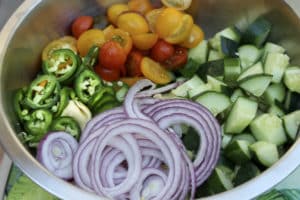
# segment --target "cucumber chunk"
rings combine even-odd
[[[244,93],[241,89],[237,88],[239,89],[235,89],[230,98],[232,102],[235,102],[238,98],[239,97],[245,97],[245,94]]]
[[[250,24],[242,36],[242,43],[251,44],[253,44],[258,47],[262,46],[266,41],[270,33],[272,25],[271,24],[269,21],[261,17],[260,17]]]
[[[281,117],[285,115],[285,113],[282,108],[278,105],[279,104],[275,102],[273,103],[272,103],[268,109],[268,110],[267,112],[271,114],[277,115],[277,116]]]
[[[188,54],[188,59],[191,59],[198,63],[199,65],[205,63],[207,61],[208,51],[208,42],[207,40],[203,40],[203,41],[199,43],[196,47],[189,49]]]
[[[264,141],[275,144],[276,145],[280,145],[284,144],[287,140],[287,139],[283,126],[282,120],[277,116],[273,114],[267,113],[266,113],[257,117],[251,122],[250,127],[251,131],[256,139],[259,141]]]
[[[273,76],[272,81],[272,82],[276,83],[280,83],[287,67],[288,67],[290,58],[286,54],[278,53],[268,53],[266,57],[265,63],[264,66],[264,70],[266,74],[269,74]]]
[[[280,83],[274,83],[276,84],[271,84],[266,90],[263,96],[264,100],[270,105],[274,103],[276,101],[281,102],[285,99],[286,93],[284,85]]]
[[[218,51],[221,51],[221,37],[223,37],[231,40],[237,43],[239,43],[241,37],[239,32],[234,26],[226,28],[215,34],[215,36],[209,40],[209,43],[212,48]]]
[[[239,47],[238,50],[238,54],[241,61],[241,65],[242,69],[245,69],[254,64],[261,58],[262,54],[262,50],[257,48],[256,46],[247,44],[249,45],[244,45]]]
[[[240,133],[249,125],[254,118],[255,118],[258,107],[258,103],[254,101],[244,97],[238,97],[233,106],[225,123],[224,129],[225,133],[232,133],[230,134]]]
[[[248,162],[251,158],[251,154],[249,148],[250,143],[248,141],[244,140],[234,140],[226,147],[225,152],[226,157],[230,160],[237,164],[242,164]]]
[[[221,59],[225,58],[224,57],[224,54],[222,52],[214,50],[210,50],[208,56],[208,61],[215,61]]]
[[[286,115],[283,117],[283,121],[284,127],[288,136],[293,140],[295,140],[297,136],[298,131],[300,131],[300,110],[296,110],[298,111],[295,111]]]
[[[284,82],[287,87],[290,91],[300,93],[300,67],[298,66],[291,66],[293,67],[288,67],[285,72],[284,77]]]
[[[254,144],[252,143],[256,142],[256,140],[252,134],[250,133],[241,133],[243,134],[234,135],[232,139],[232,141],[239,140],[244,140],[249,142],[249,144]]]
[[[247,162],[239,167],[237,171],[234,179],[233,180],[234,185],[236,186],[240,185],[253,178],[257,176],[261,173],[259,169],[255,164],[251,162]]]
[[[225,59],[224,60],[224,81],[230,85],[234,85],[241,72],[240,61],[240,59],[238,58],[227,58]]]
[[[221,49],[223,54],[227,56],[234,57],[236,56],[237,48],[238,50],[238,43],[235,41],[222,36],[221,37]]]
[[[262,74],[264,73],[263,69],[263,65],[262,62],[258,61],[260,62],[258,62],[255,64],[244,70],[240,75],[237,80],[238,81],[239,81],[249,76],[255,75]]]
[[[211,113],[215,116],[222,112],[226,109],[231,105],[231,101],[230,98],[222,93],[213,91],[208,91],[201,94],[201,95],[197,97],[195,101],[201,104],[211,111]]]
[[[171,93],[177,96],[182,97],[187,97],[188,95],[188,91],[193,90],[195,90],[202,85],[206,84],[196,75],[193,76],[193,77],[176,88],[171,91]]]
[[[228,172],[228,170],[224,170],[224,168],[228,168],[225,166],[223,167],[217,166],[214,170],[212,174],[207,181],[208,189],[213,193],[219,193],[233,188],[232,178]]]
[[[238,82],[239,86],[244,90],[257,97],[260,97],[265,91],[268,87],[271,82],[272,78],[272,76],[271,75],[263,74],[261,75],[253,75],[245,78]]]
[[[267,42],[264,47],[263,60],[264,62],[265,60],[265,59],[268,53],[285,53],[286,51],[283,47],[277,44],[271,42]]]
[[[207,84],[209,84],[210,85],[212,90],[218,92],[224,92],[226,90],[227,86],[224,82],[217,79],[209,75],[207,75]]]
[[[278,150],[276,145],[272,143],[264,141],[259,141],[249,146],[250,150],[254,153],[255,158],[263,165],[266,167],[269,167],[279,160],[279,155]]]

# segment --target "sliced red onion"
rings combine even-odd
[[[39,144],[37,154],[37,158],[41,164],[45,166],[50,172],[59,177],[67,180],[73,177],[72,165],[72,161],[75,153],[78,147],[78,144],[75,138],[69,134],[64,132],[53,132],[48,134],[47,134]]]

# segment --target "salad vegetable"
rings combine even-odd
[[[273,26],[267,19],[259,17],[244,30],[240,30],[233,25],[223,29],[210,38],[205,38],[205,34],[189,13],[184,11],[190,6],[191,1],[162,1],[163,7],[158,7],[147,0],[131,0],[127,3],[114,4],[107,8],[107,26],[101,28],[96,25],[96,18],[92,16],[78,16],[71,24],[71,35],[59,38],[47,44],[42,54],[43,64],[39,73],[30,84],[17,90],[13,102],[13,106],[24,132],[22,140],[31,148],[37,148],[37,159],[50,171],[59,177],[68,180],[72,179],[76,185],[91,192],[114,199],[192,199],[225,191],[243,183],[256,176],[276,162],[298,136],[300,120],[299,116],[299,66],[290,64],[291,60],[284,47],[268,40]]]

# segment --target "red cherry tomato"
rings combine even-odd
[[[120,79],[120,71],[117,69],[108,69],[102,66],[98,65],[94,68],[95,71],[103,80],[108,81],[116,81]]]
[[[71,27],[72,33],[74,37],[79,38],[80,35],[87,30],[91,29],[93,27],[94,21],[93,17],[89,16],[80,16],[74,20]]]
[[[116,69],[119,71],[121,70],[124,65],[126,61],[127,56],[124,50],[118,42],[114,41],[109,41],[105,43],[104,44],[101,48],[99,54],[99,59],[101,66],[102,66],[108,69]]]
[[[180,47],[175,47],[175,51],[173,55],[168,59],[164,62],[164,65],[167,69],[172,70],[176,70],[178,69],[187,63],[188,57],[188,52],[186,48]]]
[[[165,61],[171,57],[174,54],[175,50],[173,45],[163,40],[158,40],[158,42],[152,47],[151,51],[151,55],[150,57],[154,60],[161,63]]]
[[[143,57],[144,57],[142,52],[137,50],[132,50],[129,54],[127,58],[126,65],[125,65],[126,67],[127,75],[130,77],[142,76],[141,68],[141,64]]]

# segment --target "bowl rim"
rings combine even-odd
[[[4,113],[3,94],[3,87],[1,84],[0,97],[0,116],[2,120],[0,120],[0,144],[14,163],[28,176],[39,185],[51,193],[65,199],[74,199],[105,200],[106,198],[95,195],[56,177],[46,169],[30,154],[19,140]],[[299,157],[300,153],[300,140],[297,140],[290,148],[280,159],[278,162],[258,176],[243,184],[225,192],[215,195],[199,199],[214,200],[233,199],[231,200],[239,199],[243,194],[243,198],[252,199],[273,187],[293,172],[300,165],[300,161]],[[13,36],[19,26],[32,10],[42,2],[42,0],[25,0],[12,15],[2,29],[0,33],[0,77],[3,77],[2,72],[2,66],[5,57],[6,51]],[[299,18],[300,16],[300,3],[293,0],[282,0],[289,5]],[[13,143],[16,143],[19,148],[14,148]]]

